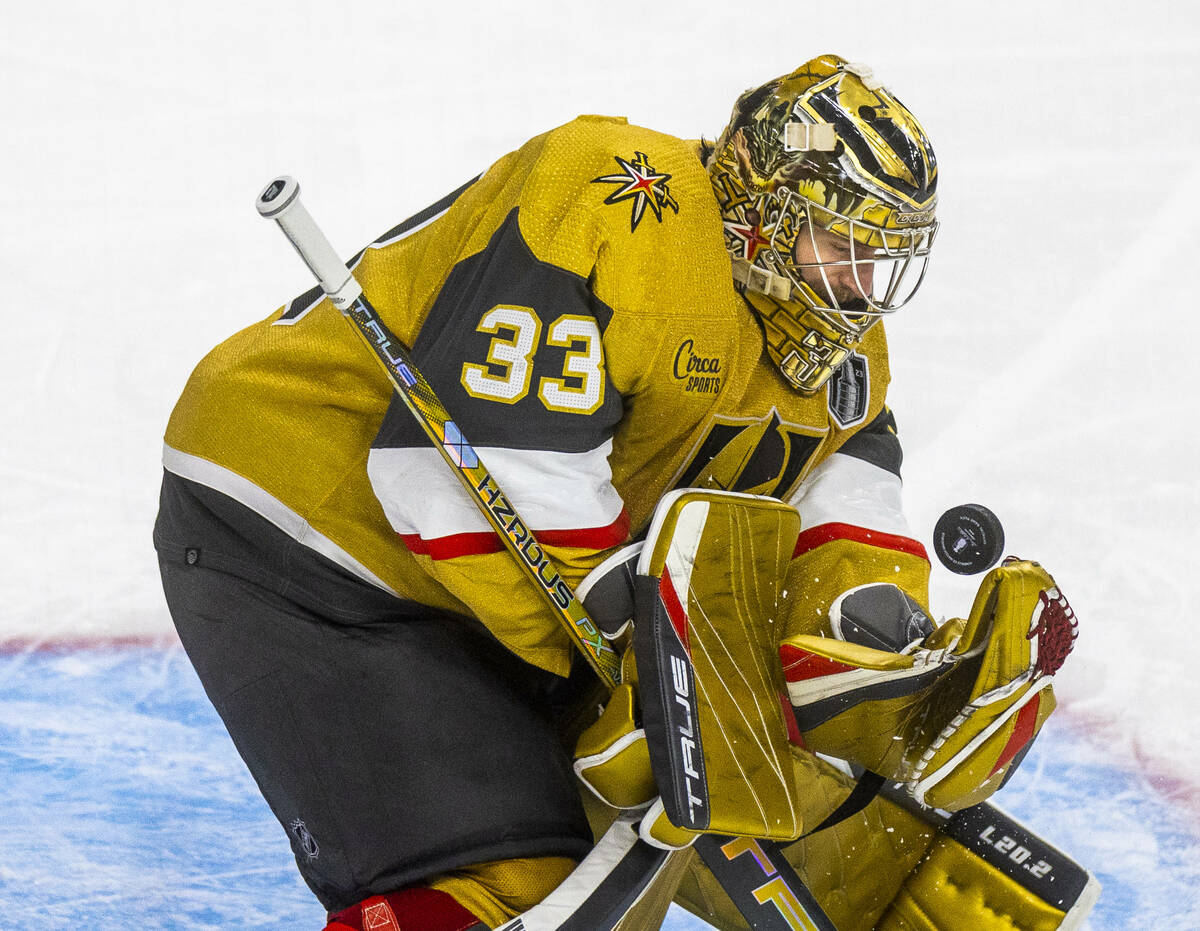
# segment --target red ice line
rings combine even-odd
[[[173,633],[148,635],[123,635],[115,636],[99,635],[32,637],[11,637],[0,639],[0,656],[21,655],[31,653],[64,654],[73,652],[117,650],[132,648],[171,648],[179,645],[178,637]]]

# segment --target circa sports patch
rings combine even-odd
[[[604,203],[610,205],[629,200],[633,201],[630,222],[631,232],[636,230],[645,214],[645,210],[648,205],[659,223],[663,220],[663,207],[669,207],[676,215],[679,210],[678,202],[671,196],[667,183],[672,175],[658,172],[651,166],[645,153],[636,152],[633,161],[627,160],[619,156],[613,156],[623,173],[602,176],[592,179],[592,183],[616,184],[621,186],[605,198]]]
[[[866,357],[855,352],[838,368],[828,383],[827,399],[829,412],[840,428],[845,428],[856,425],[865,419],[870,399],[870,385],[869,364]]]
[[[672,375],[676,383],[684,387],[684,392],[706,394],[719,394],[723,383],[722,358],[718,351],[697,347],[696,341],[689,336],[679,344],[673,358]]]

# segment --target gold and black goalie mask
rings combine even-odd
[[[769,354],[790,384],[804,393],[819,390],[880,317],[906,305],[921,284],[936,231],[936,159],[920,122],[865,68],[830,54],[814,59],[789,75],[743,93],[707,164],[720,205],[735,279],[765,326]]]

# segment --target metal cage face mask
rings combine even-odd
[[[782,213],[799,217],[799,230],[788,243],[780,241],[778,226],[773,230],[769,245],[778,266],[793,284],[793,296],[817,309],[824,308],[853,319],[874,318],[897,311],[909,302],[923,282],[938,222],[900,230],[888,230],[823,207],[784,188]]]
[[[817,391],[860,343],[868,329],[882,316],[904,307],[921,285],[936,232],[936,159],[917,120],[864,68],[824,55],[785,77],[742,95],[708,165],[721,208],[734,276],[765,326],[769,353],[792,386],[804,392]]]

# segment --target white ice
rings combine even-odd
[[[1200,79],[1200,6],[1172,2],[840,3],[484,3],[84,2],[49,1],[7,10],[0,39],[0,276],[8,295],[0,346],[0,638],[28,641],[170,635],[149,540],[156,504],[162,427],[191,367],[212,345],[310,286],[308,275],[275,228],[258,219],[251,202],[264,182],[284,171],[302,180],[308,205],[346,256],[535,134],[585,112],[615,113],[678,136],[715,135],[739,92],[826,50],[867,62],[922,119],[939,152],[942,231],[921,296],[891,323],[893,399],[906,449],[906,498],[912,525],[927,542],[935,518],[949,505],[978,500],[1003,518],[1011,551],[1043,562],[1074,604],[1083,634],[1056,687],[1065,712],[1111,759],[1139,767],[1195,822],[1200,819],[1200,641],[1196,635],[1200,444],[1194,412],[1200,307],[1191,289],[1200,243],[1200,131],[1194,110]],[[967,611],[975,583],[935,568],[933,611],[945,617]]]

